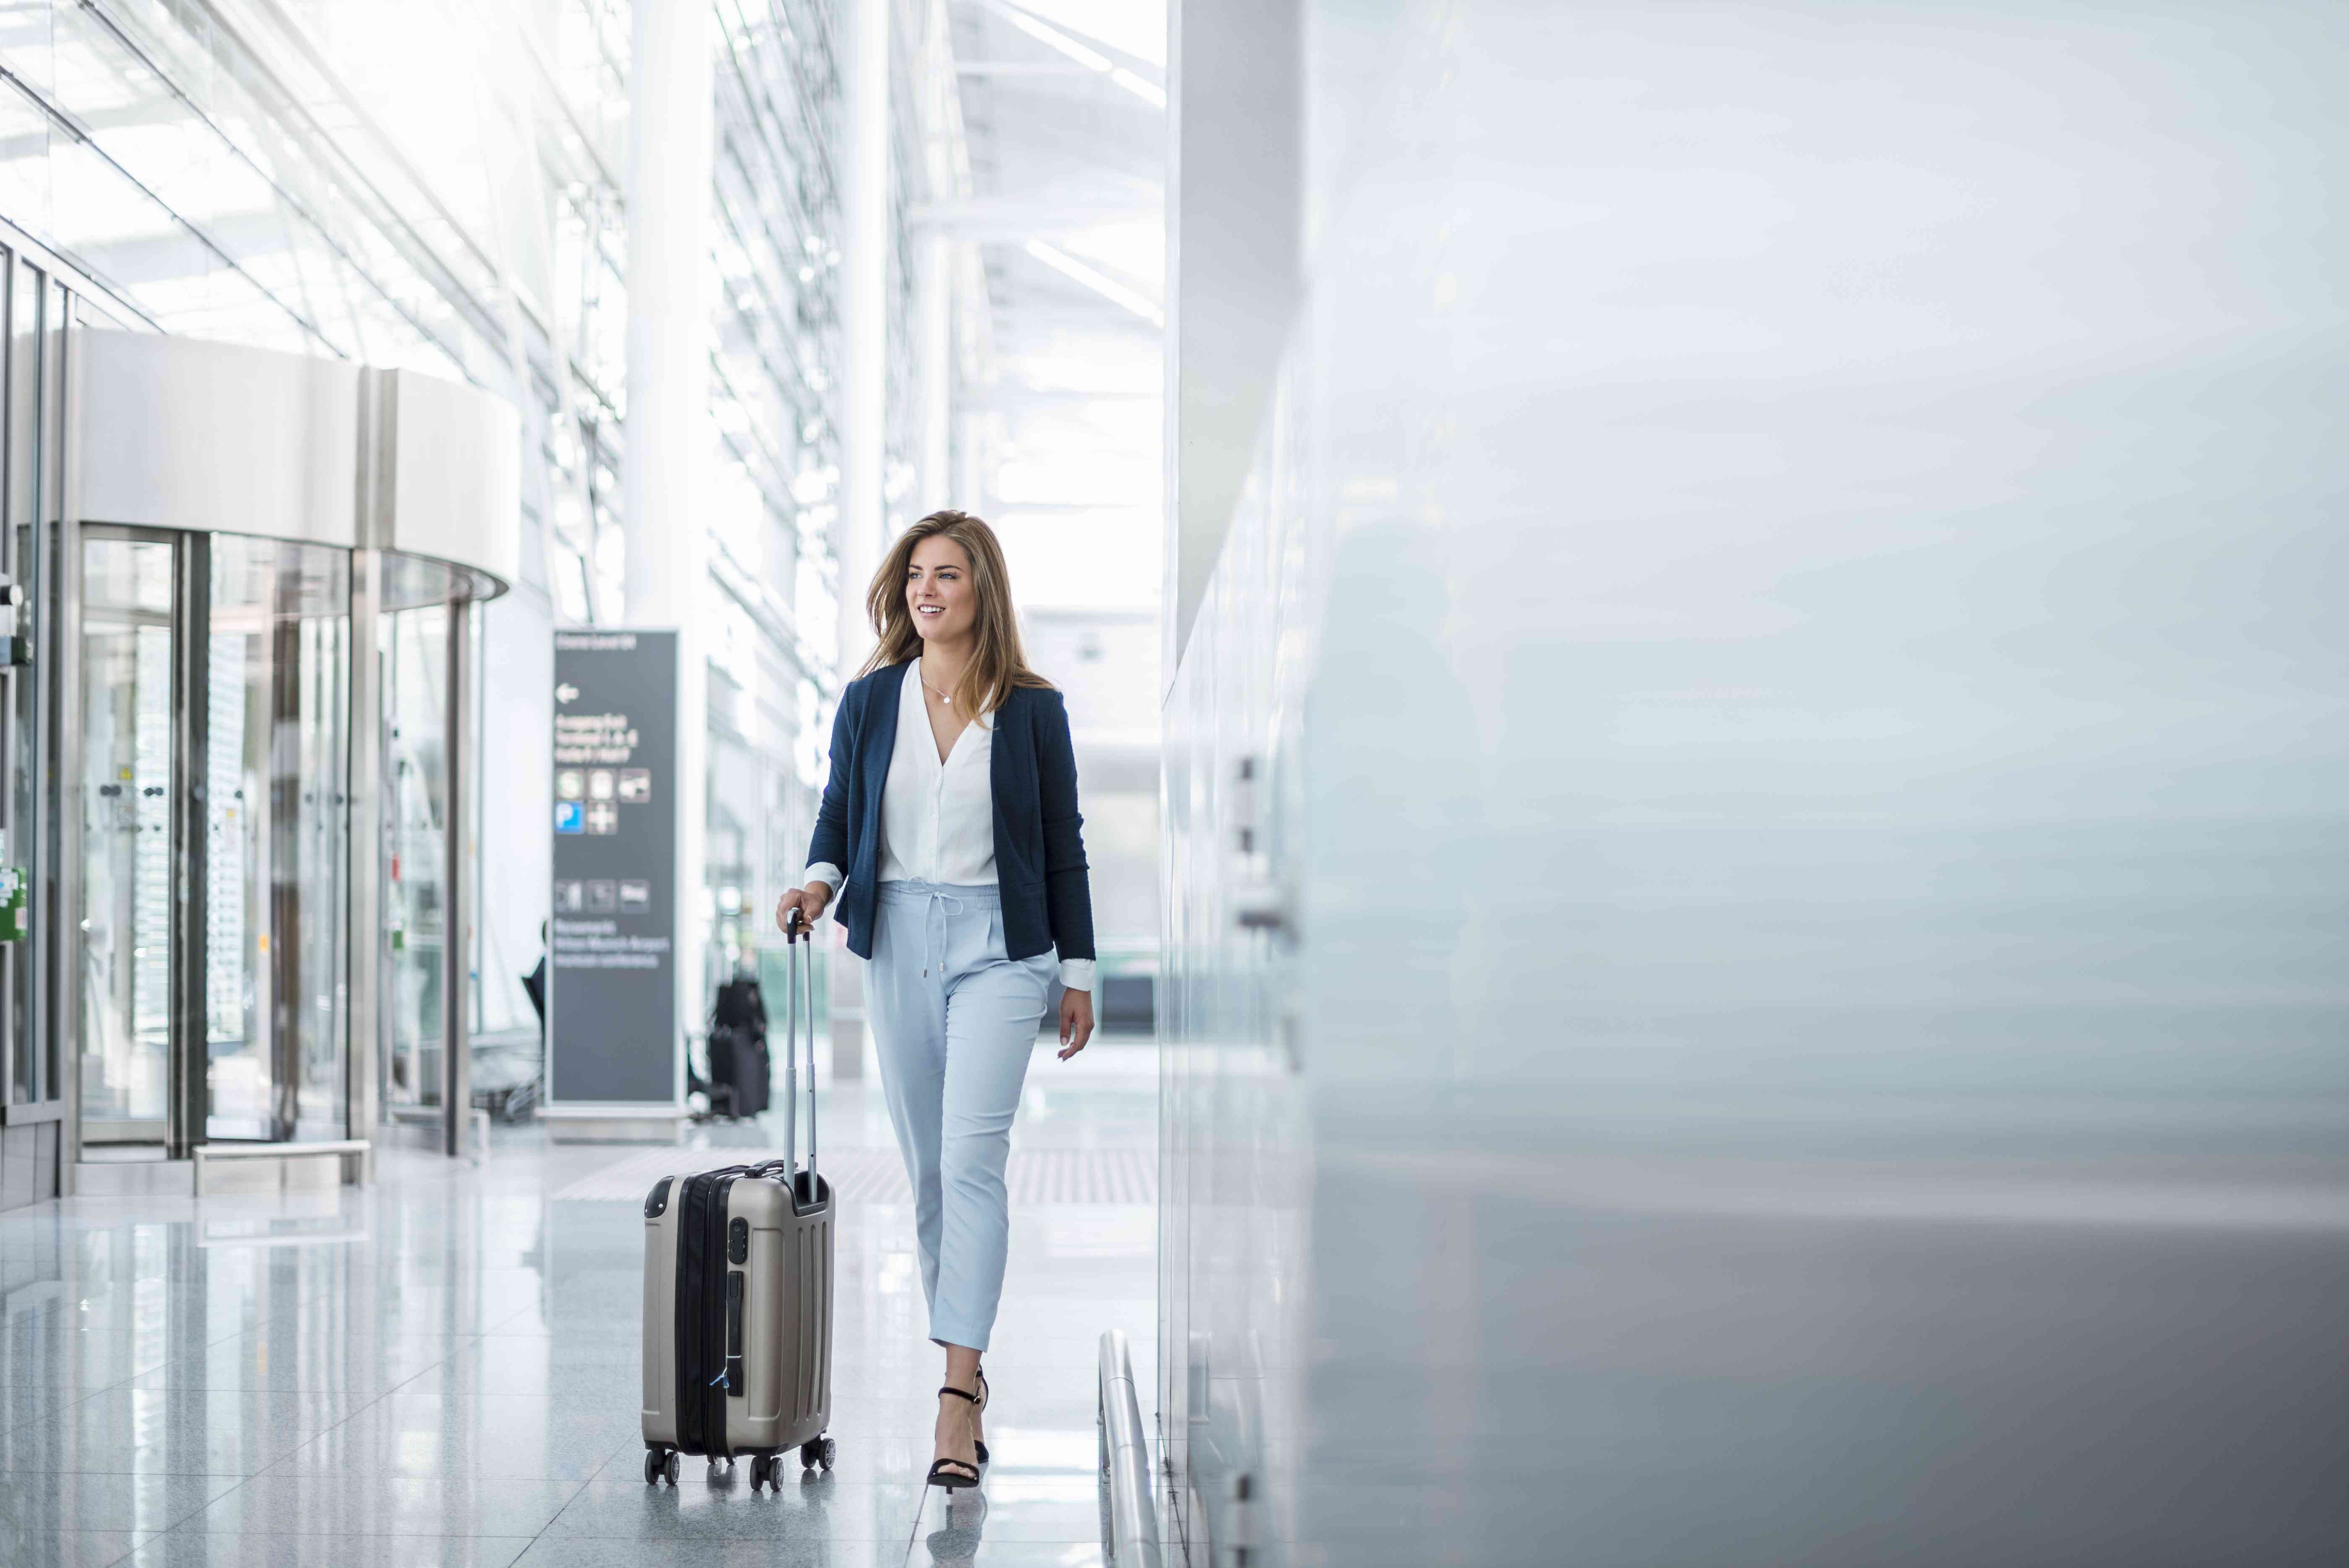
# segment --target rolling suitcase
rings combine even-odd
[[[711,1468],[750,1455],[752,1486],[781,1484],[784,1455],[796,1447],[802,1465],[832,1468],[836,1449],[825,1431],[829,1420],[835,1201],[816,1168],[813,1000],[805,926],[795,920],[789,940],[785,1007],[786,1152],[783,1160],[663,1177],[646,1199],[642,1418],[646,1480],[677,1482],[682,1453],[707,1456]],[[796,1168],[797,1023],[806,1012],[810,1135],[806,1168]]]

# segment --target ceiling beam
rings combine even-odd
[[[1027,254],[1113,303],[1119,305],[1156,327],[1164,327],[1165,319],[1162,303],[1125,280],[1040,240],[1030,238],[1023,247]]]
[[[1040,236],[1077,233],[1112,223],[1163,218],[1159,204],[1127,202],[1074,202],[994,197],[927,204],[916,207],[909,216],[912,228],[933,237],[974,242],[1019,243]]]
[[[958,75],[966,77],[1013,77],[1089,78],[1103,74],[1091,66],[1071,61],[996,61],[958,62],[956,68]]]
[[[1157,405],[1164,400],[1160,392],[1097,392],[1076,389],[999,384],[980,390],[965,392],[957,399],[958,406],[979,410],[1011,411],[1081,409],[1101,405]]]
[[[977,0],[978,4],[997,14],[1013,26],[1082,67],[1102,75],[1154,108],[1164,111],[1168,101],[1164,85],[1110,57],[1090,41],[1004,0]]]

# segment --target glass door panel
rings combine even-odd
[[[168,1106],[171,983],[171,821],[174,546],[169,543],[92,535],[82,542],[82,923],[80,954],[83,1138],[94,1142],[155,1141],[165,1137]]]
[[[442,1078],[444,943],[448,940],[447,830],[449,816],[449,610],[442,605],[388,613],[382,620],[383,698],[385,717],[385,868],[384,1103],[389,1110],[439,1106]]]
[[[343,784],[347,729],[348,553],[332,548],[222,535],[212,536],[205,753],[205,971],[202,988],[209,1079],[208,1136],[220,1138],[319,1139],[345,1137],[347,1090],[342,1066],[347,1031],[347,802]]]

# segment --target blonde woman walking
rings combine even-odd
[[[783,927],[795,909],[811,923],[836,900],[850,950],[868,961],[864,987],[891,1118],[916,1197],[916,1237],[933,1340],[947,1352],[929,1483],[951,1490],[977,1485],[988,1456],[980,1428],[988,1389],[979,1363],[997,1315],[1009,1241],[1004,1166],[1031,1047],[1058,978],[1061,1059],[1084,1049],[1093,1028],[1094,945],[1071,732],[1061,695],[1025,664],[1000,545],[983,520],[945,510],[923,518],[898,539],[872,580],[866,602],[878,646],[837,706],[829,771],[802,885],[783,894],[775,915]]]

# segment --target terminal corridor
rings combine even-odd
[[[2349,1563],[2349,3],[1728,0],[8,0],[0,5],[0,1568],[2297,1568]],[[814,1143],[786,1121],[796,1060],[822,1105]]]

